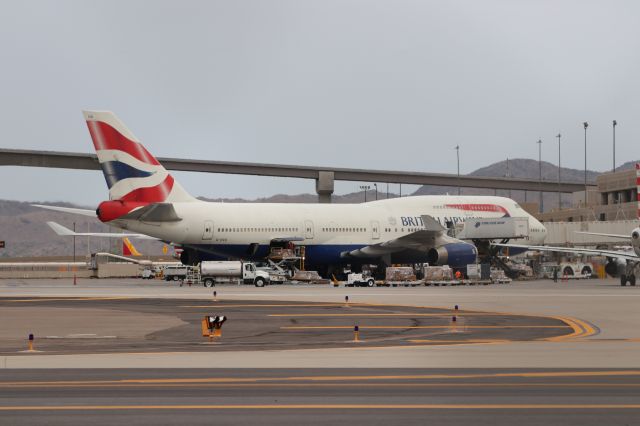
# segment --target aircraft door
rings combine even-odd
[[[371,221],[371,231],[372,239],[379,239],[380,237],[379,221]]]
[[[212,221],[204,221],[204,226],[202,238],[204,240],[211,240],[213,237],[213,228],[214,226]]]
[[[314,237],[314,225],[312,221],[308,220],[307,219],[304,223],[305,233],[304,231],[305,239],[313,239]]]

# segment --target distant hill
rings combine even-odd
[[[46,225],[46,221],[55,221],[71,229],[75,221],[77,231],[108,232],[110,228],[95,219],[32,207],[29,203],[4,200],[0,200],[0,240],[6,241],[6,249],[0,249],[0,257],[47,256],[70,256],[73,251],[72,239],[67,237],[59,237]],[[521,159],[509,160],[509,171],[507,175],[507,161],[502,161],[479,169],[469,174],[475,176],[527,178],[536,179],[539,175],[539,166],[537,160]],[[120,252],[121,241],[113,239],[76,237],[76,253],[78,257],[88,255],[87,244],[90,244],[90,251],[105,251]],[[200,199],[219,202],[304,203],[316,203],[318,197],[314,194],[305,194],[293,195],[277,194],[272,196],[255,200],[235,199],[208,199],[200,196]],[[145,255],[161,255],[163,243],[145,240],[133,240],[135,247]],[[457,194],[457,187],[441,187],[423,186],[410,195],[420,195]],[[363,191],[333,196],[333,203],[359,203],[364,201]],[[562,179],[567,181],[582,182],[584,178],[584,171],[574,169],[562,168]],[[543,180],[557,181],[557,166],[547,162],[542,163]],[[546,193],[544,199],[545,210],[557,207],[557,195],[553,193]],[[524,191],[497,191],[497,195],[510,196],[520,202],[525,201]],[[494,190],[462,188],[462,194],[494,195]],[[620,166],[616,170],[626,170],[635,168],[635,161],[630,161]],[[527,201],[538,202],[538,192],[528,192]],[[386,198],[386,185],[379,184],[380,189],[379,198]],[[563,207],[571,204],[571,195],[563,195]],[[592,181],[601,173],[588,170],[588,179]],[[84,207],[61,202],[49,204],[83,208]],[[366,198],[372,201],[375,197],[375,191],[369,190]],[[389,197],[398,197],[396,193]]]
[[[4,200],[0,200],[0,239],[5,241],[6,247],[0,250],[0,257],[26,257],[71,256],[73,252],[73,238],[57,236],[47,225],[46,221],[54,221],[73,230],[74,221],[78,232],[117,232],[99,221],[89,217],[58,212],[33,207],[28,203]],[[120,253],[122,242],[118,239],[76,237],[76,255],[78,259],[86,257],[88,252],[87,248],[89,243],[92,252],[101,251],[110,251],[114,253]],[[143,255],[161,255],[163,243],[155,241],[132,239],[133,244]],[[49,203],[71,207],[88,208],[67,203]]]

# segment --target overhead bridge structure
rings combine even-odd
[[[157,158],[167,170],[247,175],[298,178],[315,180],[320,202],[330,202],[336,180],[345,181],[376,182],[454,187],[481,188],[500,190],[519,190],[570,193],[584,190],[584,183],[543,181],[528,179],[506,178],[415,172],[360,169],[272,164],[165,158]],[[32,150],[0,149],[0,165],[91,170],[100,170],[96,154]]]

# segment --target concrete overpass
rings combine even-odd
[[[481,177],[476,176],[426,173],[421,172],[374,170],[312,166],[303,166],[237,162],[164,158],[157,158],[167,170],[283,177],[310,179],[315,180],[320,202],[330,202],[335,180],[350,181],[393,183],[455,187],[477,188],[571,193],[584,190],[584,184],[572,182],[558,182],[511,178]],[[93,170],[101,170],[95,154],[11,149],[0,149],[0,165]]]

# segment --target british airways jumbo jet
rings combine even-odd
[[[181,259],[184,264],[195,264],[202,260],[226,258],[264,259],[272,246],[284,243],[294,243],[305,247],[307,264],[326,271],[327,265],[373,263],[389,265],[393,263],[426,263],[461,267],[476,260],[477,251],[474,245],[447,235],[445,224],[461,222],[468,218],[528,217],[529,239],[522,244],[542,244],[546,233],[545,227],[510,198],[490,196],[417,196],[373,201],[360,204],[286,204],[264,203],[218,203],[201,201],[188,194],[181,186],[113,113],[106,111],[83,111],[109,190],[109,201],[101,202],[95,213],[85,210],[84,214],[96,215],[102,222],[132,232],[146,235],[183,247]],[[83,213],[78,209],[53,208],[59,210]]]

